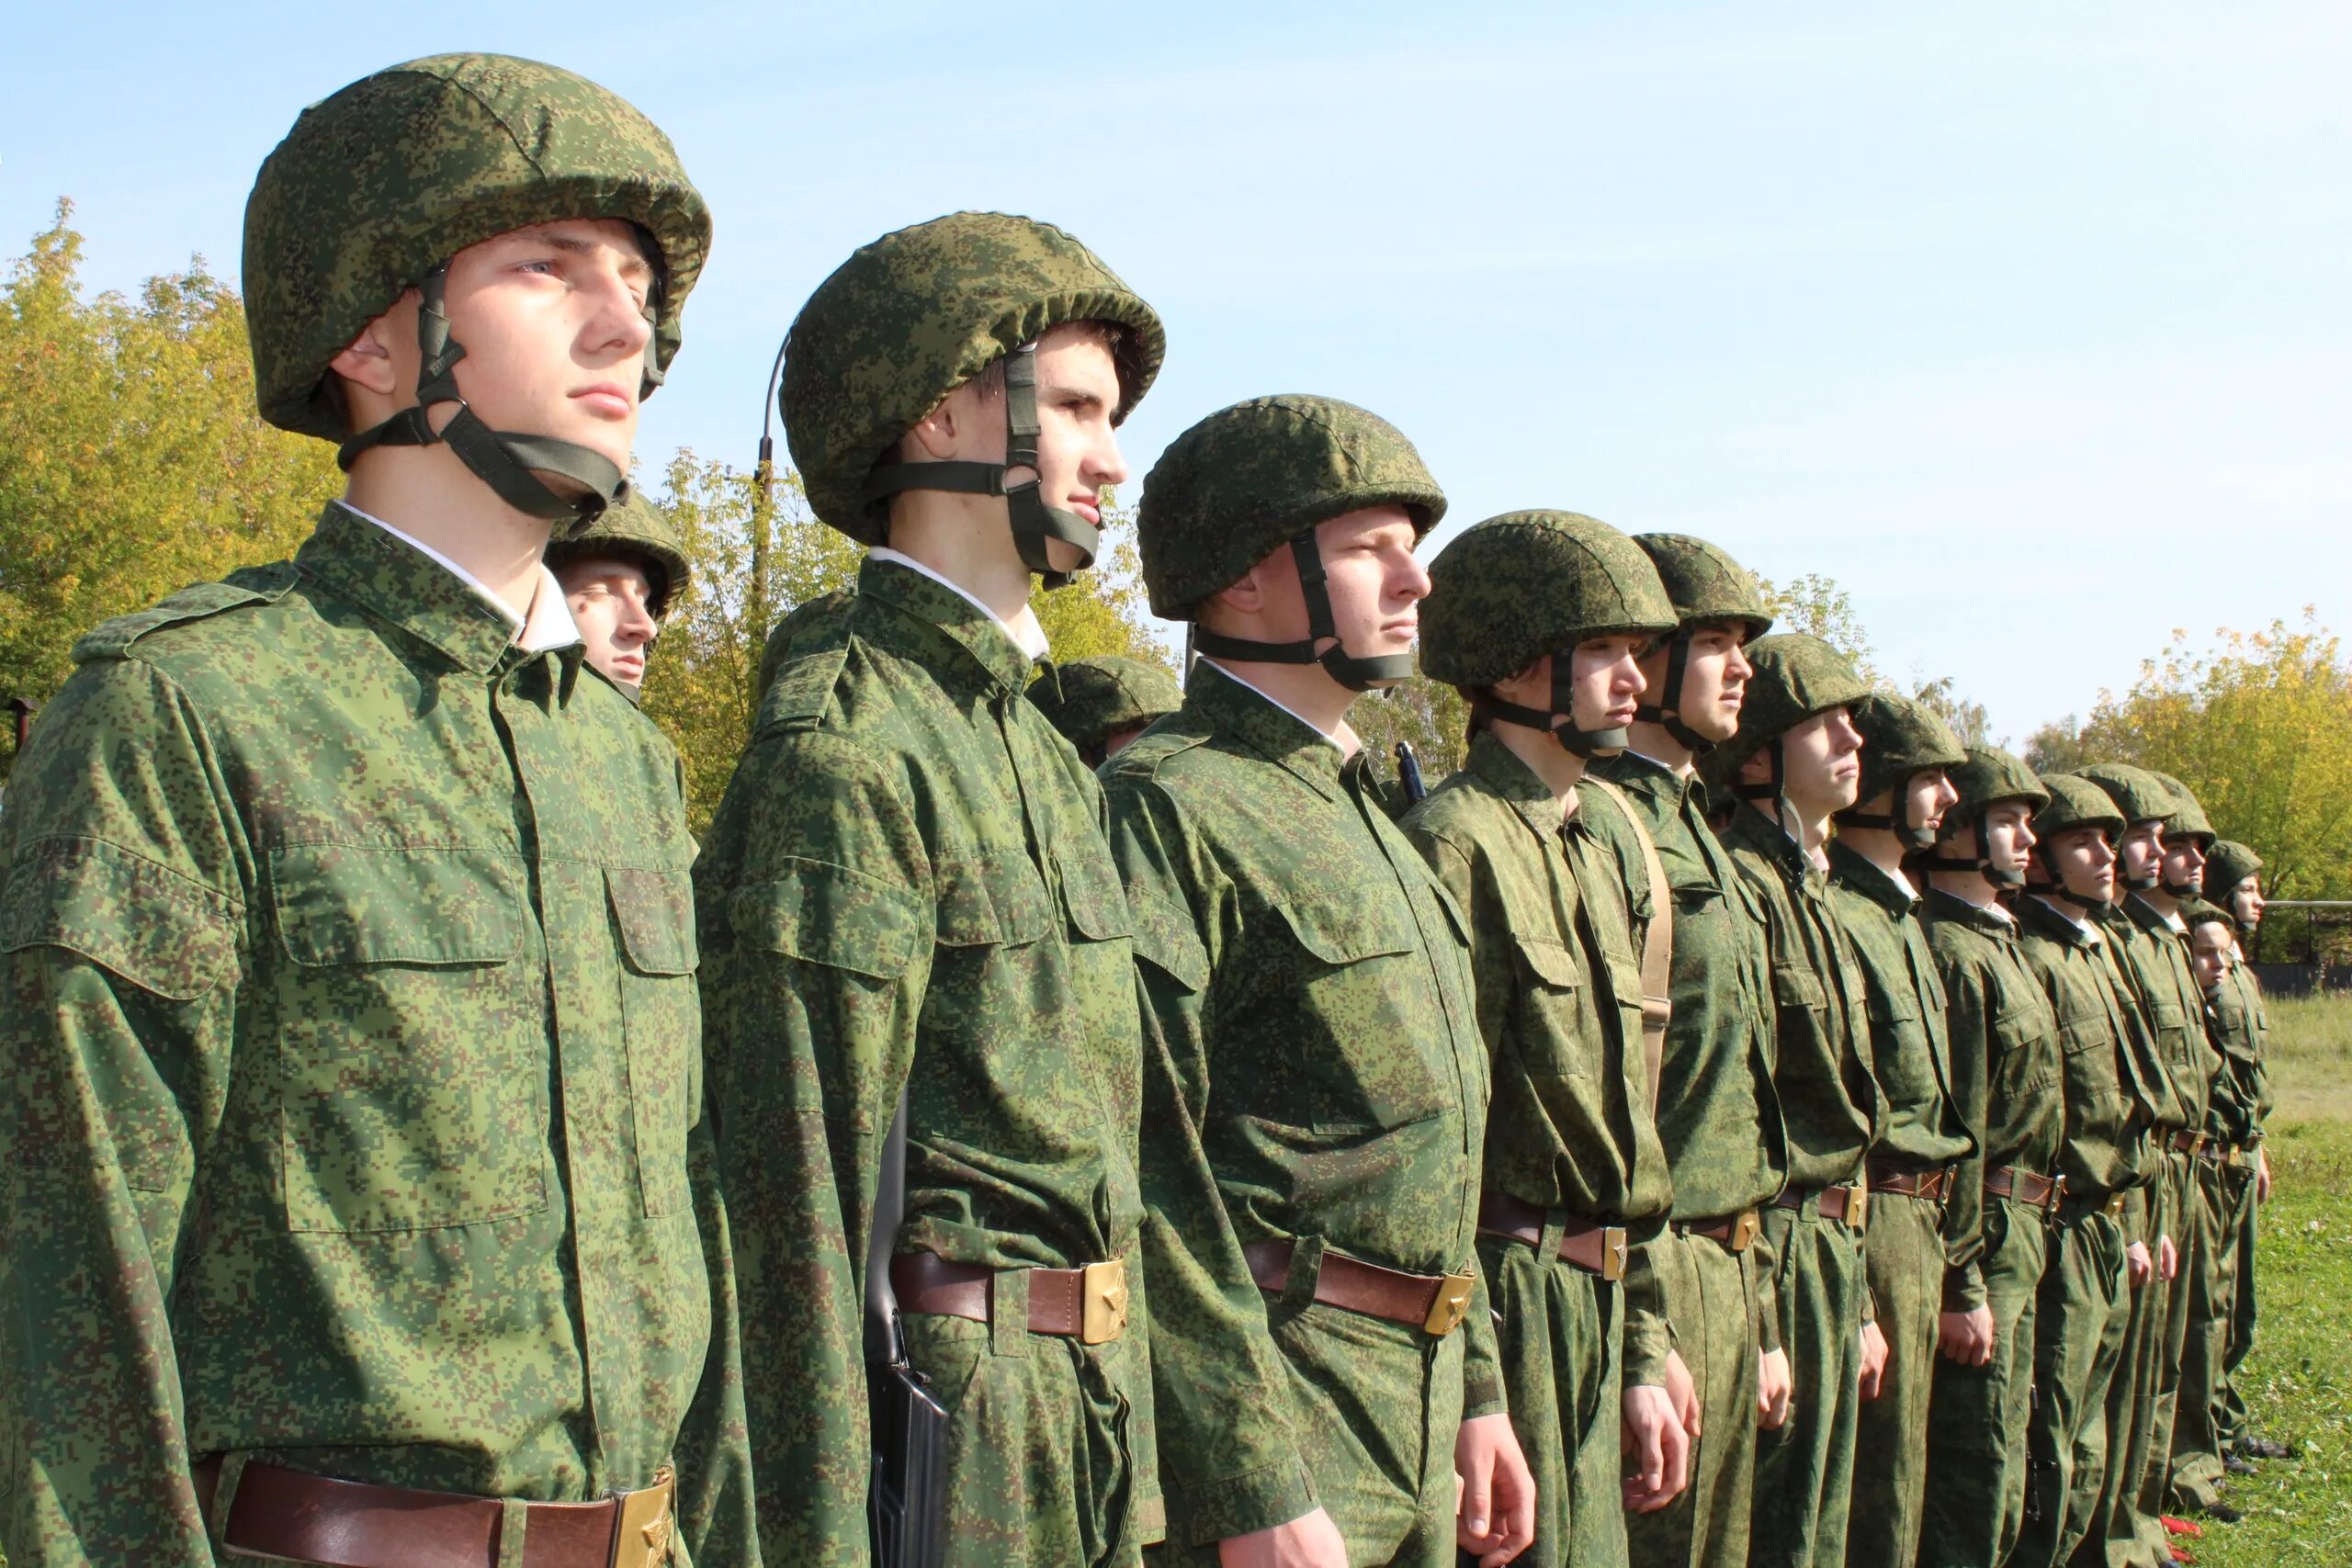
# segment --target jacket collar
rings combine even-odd
[[[1571,814],[1577,798],[1572,793],[1566,809],[1533,769],[1488,730],[1481,729],[1471,740],[1464,770],[1483,783],[1491,792],[1510,806],[1539,840],[1548,841],[1575,821]]]
[[[1931,886],[1925,897],[1928,912],[1935,920],[1958,922],[1986,935],[2000,936],[2014,934],[2017,925],[1986,908]]]
[[[1186,705],[1200,712],[1215,734],[1234,739],[1277,763],[1327,798],[1337,799],[1345,765],[1365,755],[1360,748],[1356,759],[1345,759],[1329,738],[1206,660],[1196,660],[1186,685]]]
[[[995,688],[1018,692],[1024,688],[1033,668],[1029,656],[1014,644],[1002,624],[953,587],[901,564],[869,558],[860,567],[858,596],[888,605],[937,637],[944,653],[953,649]]]
[[[1917,912],[1922,902],[1921,895],[1899,886],[1880,865],[1833,837],[1827,850],[1830,873],[1838,883],[1868,897],[1897,917]]]
[[[430,648],[459,668],[479,674],[487,674],[505,660],[518,663],[541,655],[515,649],[514,621],[448,569],[339,502],[328,503],[312,536],[297,550],[296,564],[306,577]],[[561,684],[568,693],[585,649],[576,640],[551,652],[567,666]]]

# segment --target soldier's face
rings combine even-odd
[[[1742,650],[1747,635],[1745,625],[1702,624],[1692,634],[1682,679],[1678,716],[1688,728],[1712,742],[1728,740],[1736,731],[1747,682],[1753,671]],[[1670,652],[1663,646],[1643,660],[1643,672],[1661,703],[1668,699],[1663,683]]]
[[[2123,836],[2117,849],[2122,874],[2127,878],[2160,878],[2164,850],[2161,840],[2162,824],[2152,820],[2133,825]]]
[[[634,562],[616,558],[589,558],[566,563],[557,573],[584,643],[587,660],[614,682],[636,689],[644,680],[647,652],[659,628],[649,609],[650,586],[645,571]]]
[[[2086,826],[2063,831],[2051,840],[2044,853],[2054,863],[2061,885],[2075,897],[2101,902],[2112,901],[2115,890],[2116,852],[2108,840],[2105,829]]]
[[[1651,639],[1643,637],[1621,636],[1590,639],[1578,645],[1571,653],[1572,721],[1578,729],[1596,730],[1622,728],[1631,723],[1646,685],[1637,657],[1646,649]]]
[[[2164,878],[2168,886],[2194,892],[2201,889],[2204,863],[2204,852],[2194,839],[2177,838],[2163,843]]]
[[[1984,830],[1989,842],[1981,852],[1992,868],[2018,877],[2024,874],[2036,840],[2030,828],[2031,807],[2023,801],[2009,801],[1995,804],[1984,816]]]
[[[1837,707],[1814,716],[1784,733],[1781,744],[1784,794],[1802,815],[1819,818],[1853,806],[1859,794],[1861,739],[1846,707]]]
[[[2220,986],[2229,972],[2233,939],[2227,927],[2218,921],[2207,920],[2194,927],[2191,932],[2192,955],[2199,983],[2208,992]]]
[[[2265,902],[2257,874],[2248,875],[2240,882],[2229,896],[2232,913],[2245,927],[2258,924],[2264,914]]]
[[[1346,513],[1317,525],[1316,536],[1339,639],[1351,656],[1365,658],[1408,652],[1418,630],[1418,604],[1429,593],[1430,581],[1415,552],[1417,542],[1411,518],[1400,506],[1380,506]],[[1293,552],[1283,547],[1267,558],[1283,585],[1278,592],[1284,619],[1293,621],[1296,629],[1280,635],[1295,639],[1307,636],[1306,612]]]
[[[1946,814],[1958,801],[1958,794],[1951,784],[1944,769],[1928,769],[1912,775],[1905,791],[1906,819],[1910,826],[1933,831],[1939,828]]]

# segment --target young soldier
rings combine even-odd
[[[1033,573],[1060,579],[1091,560],[1099,490],[1126,478],[1114,429],[1149,388],[1164,350],[1157,315],[1075,239],[1024,218],[963,212],[888,234],[861,249],[819,287],[790,330],[779,401],[794,460],[818,518],[871,547],[854,593],[797,616],[700,863],[714,1106],[741,1267],[749,1402],[758,1440],[763,1548],[782,1562],[864,1561],[870,1450],[861,1305],[888,1279],[911,1363],[947,1410],[944,1516],[951,1563],[1133,1564],[1159,1523],[1136,1247],[1140,1053],[1128,919],[1103,837],[1100,785],[1023,694],[1046,645],[1027,600]],[[903,1218],[894,1237],[876,1218],[888,1133],[904,1112]]]
[[[2242,1461],[2290,1456],[2288,1445],[2252,1435],[2246,1407],[2236,1383],[2236,1371],[2251,1347],[2256,1321],[2255,1268],[2257,1206],[2267,1200],[2272,1182],[2262,1136],[2275,1100],[2264,1057],[2267,1010],[2246,948],[2257,931],[2264,906],[2260,877],[2263,863],[2254,850],[2240,841],[2218,840],[2208,852],[2204,881],[2209,896],[2230,914],[2241,944],[2229,978],[2246,1022],[2223,1043],[2241,1107],[2251,1107],[2245,1140],[2233,1160],[2225,1161],[2224,1187],[2234,1196],[2236,1220],[2223,1228],[2224,1270],[2233,1280],[2217,1419],[2226,1454]]]
[[[1634,536],[1657,570],[1676,615],[1677,630],[1641,661],[1648,704],[1638,705],[1624,753],[1594,761],[1589,774],[1617,785],[1655,842],[1671,898],[1671,1008],[1653,1110],[1674,1192],[1668,1229],[1646,1251],[1693,1393],[1676,1396],[1690,1442],[1688,1489],[1668,1506],[1628,1519],[1630,1556],[1643,1563],[1742,1568],[1747,1562],[1758,1423],[1778,1428],[1789,1411],[1788,1367],[1771,1293],[1772,1253],[1759,1242],[1759,1209],[1781,1190],[1787,1158],[1779,1102],[1771,1079],[1771,980],[1759,906],[1708,823],[1708,794],[1696,779],[1695,759],[1736,733],[1751,671],[1742,648],[1771,625],[1753,579],[1717,547],[1686,536],[1658,534]],[[1615,811],[1579,813],[1627,866],[1641,863],[1640,849]]]
[[[1858,804],[1838,815],[1838,834],[1828,849],[1832,902],[1860,960],[1866,989],[1871,1060],[1885,1102],[1879,1134],[1867,1161],[1871,1193],[1865,1271],[1886,1361],[1872,1389],[1866,1376],[1858,1419],[1853,1497],[1846,1562],[1854,1568],[1910,1568],[1917,1552],[1922,1514],[1929,1395],[1934,1384],[1944,1250],[1941,1224],[1952,1169],[1973,1148],[1952,1089],[1945,1035],[1945,1000],[1934,952],[1917,915],[1921,894],[1902,869],[1905,856],[1930,848],[1955,794],[1946,771],[1966,761],[1962,743],[1935,714],[1899,695],[1874,692],[1852,714],[1862,745]]]
[[[2055,1176],[2064,1120],[2056,1020],[2049,998],[2022,955],[2017,920],[2000,897],[2026,884],[2033,814],[2050,799],[2047,790],[2023,763],[1999,749],[1973,747],[1951,777],[1959,795],[1927,861],[1931,886],[1926,914],[1947,1000],[1948,1034],[1955,1090],[1975,1149],[1958,1168],[1946,1213],[1940,1344],[1928,1433],[1927,1507],[1921,1562],[1937,1567],[2004,1562],[2020,1536],[2027,1492],[2027,1431],[2035,1368],[2037,1296],[2045,1263],[2045,1225],[2063,1190]]]
[[[2165,824],[2178,808],[2177,797],[2151,773],[2125,764],[2098,764],[2081,771],[2113,801],[2128,825],[2118,844],[2119,901],[2098,916],[2111,960],[2138,1005],[2165,1076],[2165,1091],[2153,1131],[2158,1154],[2142,1232],[2155,1265],[2154,1277],[2135,1297],[2125,1352],[2131,1380],[2129,1431],[2110,1426],[2109,1443],[2125,1440],[2123,1483],[2131,1507],[2117,1506],[2110,1519],[2109,1561],[2163,1562],[2169,1554],[2160,1487],[2149,1488],[2145,1478],[2168,1470],[2170,1417],[2161,1410],[2168,1393],[2177,1394],[2177,1356],[2167,1361],[2175,1296],[2186,1296],[2177,1280],[2184,1243],[2196,1217],[2187,1209],[2194,1195],[2190,1167],[2207,1109],[2211,1054],[2201,1026],[2201,1006],[2184,945],[2150,897],[2163,897]],[[2161,1415],[2165,1439],[2155,1439]]]
[[[1208,416],[1170,444],[1147,480],[1138,523],[1145,581],[1155,614],[1199,624],[1185,704],[1105,768],[1113,832],[1144,963],[1149,1079],[1145,1154],[1160,1446],[1168,1460],[1171,1535],[1199,1561],[1228,1564],[1452,1563],[1457,1543],[1493,1565],[1530,1541],[1534,1497],[1510,1422],[1474,1240],[1487,1089],[1462,914],[1367,789],[1363,752],[1344,716],[1357,693],[1408,676],[1418,604],[1430,586],[1413,549],[1442,513],[1443,498],[1410,444],[1386,422],[1336,400],[1286,395],[1246,401]]]
[[[2103,791],[2078,776],[2048,773],[2040,779],[2051,799],[2034,817],[2028,893],[2015,903],[2020,953],[2049,998],[2058,1031],[2064,1119],[2056,1168],[2065,1186],[2050,1226],[2034,1322],[2036,1396],[2029,1420],[2026,1521],[2011,1562],[2018,1568],[2059,1568],[2087,1540],[2100,1563],[2121,1466],[2109,1467],[2109,1408],[2123,1409],[2113,1397],[2132,1313],[2132,1292],[2144,1286],[2154,1269],[2147,1247],[2130,1227],[2155,1157],[2147,1135],[2165,1079],[2135,1008],[2102,954],[2107,940],[2091,913],[2110,904],[2116,889],[2114,840],[2126,826]]]
[[[244,570],[96,629],[35,734],[10,791],[0,905],[0,1545],[12,1565],[212,1562],[217,1555],[351,1563],[663,1563],[675,1536],[705,1564],[756,1560],[727,1298],[724,1230],[703,1156],[688,839],[675,754],[617,693],[592,675],[542,547],[594,519],[627,468],[639,400],[660,381],[708,243],[708,215],[663,135],[621,98],[565,71],[501,56],[447,55],[377,73],[306,110],[262,168],[246,210],[246,289],[260,410],[272,423],[340,443],[349,484],[293,560]]]
[[[1830,904],[1825,849],[1833,815],[1856,804],[1860,746],[1850,711],[1871,690],[1844,657],[1816,637],[1779,633],[1748,647],[1752,675],[1737,736],[1722,758],[1742,802],[1724,840],[1765,916],[1775,1006],[1775,1081],[1789,1138],[1788,1184],[1763,1219],[1778,1259],[1776,1283],[1781,1336],[1800,1381],[1788,1427],[1761,1446],[1757,1467],[1752,1562],[1760,1564],[1840,1563],[1845,1553],[1860,1385],[1883,1365],[1883,1346],[1864,1344],[1872,1313],[1860,1250],[1867,1202],[1862,1160],[1878,1134],[1881,1097],[1870,1066],[1865,989],[1858,958]]]
[[[1182,691],[1174,679],[1158,665],[1120,656],[1097,656],[1048,666],[1030,685],[1027,694],[1089,765],[1099,769],[1109,756],[1115,755],[1152,723],[1182,706]]]
[[[688,581],[689,568],[674,529],[657,509],[632,493],[607,508],[589,529],[573,538],[550,544],[546,555],[582,637],[587,661],[634,700],[645,678],[647,658],[663,615]]]
[[[1589,758],[1623,750],[1643,682],[1635,659],[1678,619],[1649,558],[1621,533],[1573,513],[1521,512],[1488,520],[1462,534],[1431,563],[1419,645],[1424,672],[1463,692],[1475,727],[1464,766],[1404,818],[1403,827],[1469,919],[1477,1014],[1491,1074],[1478,1237],[1481,1269],[1498,1319],[1503,1373],[1514,1428],[1537,1485],[1538,1524],[1523,1564],[1625,1564],[1625,1511],[1654,1511],[1683,1489],[1688,1441],[1668,1391],[1671,1337],[1647,1251],[1663,1231],[1671,1192],[1651,1113],[1641,964],[1625,872],[1609,844],[1587,829],[1580,785]],[[1657,983],[1663,992],[1666,931],[1658,931]],[[1593,811],[1623,811],[1593,785]],[[1634,1454],[1633,1477],[1621,1485],[1625,1452]]]

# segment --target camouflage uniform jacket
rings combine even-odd
[[[0,830],[0,1530],[11,1565],[210,1562],[189,1476],[190,1460],[225,1451],[358,1481],[497,1496],[579,1501],[681,1467],[686,1542],[706,1563],[752,1561],[747,1461],[731,1351],[724,1231],[704,1145],[688,837],[674,751],[572,645],[526,652],[500,612],[425,555],[336,504],[294,558],[188,590],[91,633],[17,768]]]
[[[749,1405],[758,1432],[763,1548],[780,1562],[863,1561],[869,1450],[862,1321],[865,1264],[883,1145],[903,1091],[909,1107],[904,1220],[896,1248],[995,1269],[1068,1268],[1133,1255],[1142,1211],[1136,1174],[1140,1049],[1128,914],[1104,840],[1101,786],[1024,693],[1032,664],[996,620],[952,589],[896,562],[867,560],[855,592],[797,622],[698,863],[711,1096],[731,1218],[741,1245]],[[1138,1441],[1139,1517],[1158,1511],[1145,1437]]]
[[[2263,1043],[2267,1029],[2267,1014],[2257,985],[2245,963],[2235,962],[2211,996],[2211,1038],[2222,1056],[2222,1067],[2215,1077],[2205,1130],[2223,1144],[2239,1146],[2260,1140],[2269,1090],[2263,1057]]]
[[[2074,1197],[2096,1201],[2115,1191],[2143,1185],[2154,1173],[2154,1156],[2148,1134],[2165,1082],[2139,1015],[2098,951],[2107,938],[2040,897],[2026,895],[2016,901],[2020,952],[2051,1001],[2059,1032],[2064,1118],[2058,1168]]]
[[[1957,1169],[1943,1217],[1948,1269],[1944,1290],[1945,1311],[1968,1312],[1988,1303],[1981,1269],[1984,1178],[2006,1166],[2045,1177],[2056,1174],[2065,1122],[2057,1015],[2038,975],[2026,962],[2016,921],[1932,887],[1924,902],[1928,935],[1941,969],[1948,1007],[1948,1034],[1956,1098],[1978,1147]]]
[[[2204,1000],[2186,939],[2143,897],[2128,892],[2105,918],[2103,928],[2110,937],[2118,937],[2118,953],[2147,1015],[2172,1091],[2170,1107],[2158,1116],[2163,1129],[2204,1131],[2211,1094],[2222,1063],[2203,1025]]]
[[[1764,912],[1775,1004],[1775,1076],[1790,1143],[1789,1184],[1795,1188],[1846,1182],[1859,1173],[1865,1152],[1878,1138],[1882,1102],[1869,1057],[1866,993],[1860,961],[1831,905],[1827,878],[1787,832],[1754,807],[1742,804],[1724,839]]]
[[[1852,942],[1863,974],[1871,1043],[1870,1057],[1886,1105],[1883,1127],[1871,1154],[1908,1170],[1930,1169],[1949,1165],[1972,1152],[1973,1141],[1951,1095],[1944,998],[1936,957],[1918,915],[1920,898],[1871,861],[1840,841],[1829,845],[1831,902]]]
[[[1641,1252],[1660,1233],[1671,1203],[1671,1181],[1648,1106],[1638,942],[1627,884],[1614,851],[1586,826],[1587,814],[1616,813],[1616,806],[1596,794],[1566,818],[1549,786],[1490,732],[1474,738],[1465,764],[1409,814],[1401,824],[1469,919],[1477,1015],[1491,1073],[1483,1175],[1486,1185],[1534,1207],[1626,1227],[1634,1255],[1628,1265],[1624,1371],[1627,1385],[1661,1383],[1671,1342],[1657,1285]]]
[[[1487,1064],[1475,1014],[1464,916],[1371,792],[1363,762],[1204,660],[1189,678],[1185,705],[1111,760],[1105,771],[1114,846],[1135,916],[1154,1080],[1145,1150],[1158,1411],[1173,1528],[1196,1543],[1283,1524],[1317,1507],[1313,1454],[1303,1451],[1288,1412],[1287,1371],[1241,1248],[1260,1241],[1312,1238],[1346,1255],[1426,1276],[1476,1266],[1475,1222],[1487,1100]],[[1482,1281],[1466,1321],[1464,1419],[1504,1408],[1492,1323]]]

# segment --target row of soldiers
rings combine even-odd
[[[337,444],[349,482],[300,552],[96,628],[18,761],[0,823],[0,1545],[15,1568],[267,1559],[365,1568],[865,1562],[899,1474],[876,1462],[867,1306],[943,1417],[940,1560],[984,1564],[2157,1562],[2167,1489],[2217,1510],[2247,1269],[2260,1157],[2259,1006],[2192,884],[2200,861],[2253,919],[2255,863],[2212,838],[2176,784],[2117,767],[2041,779],[1866,683],[1817,639],[1775,635],[1753,580],[1720,547],[1544,510],[1489,518],[1421,561],[1446,501],[1410,442],[1381,418],[1329,397],[1261,397],[1208,415],[1171,443],[1146,479],[1137,525],[1147,593],[1199,650],[1182,693],[1152,695],[1142,666],[1054,666],[1029,598],[1091,564],[1103,489],[1129,479],[1116,435],[1166,352],[1159,316],[1074,238],[1030,220],[967,212],[884,235],[820,284],[790,329],[778,406],[812,512],[870,548],[854,590],[800,606],[772,635],[750,740],[704,843],[686,831],[677,757],[632,704],[650,623],[687,564],[623,490],[638,407],[668,371],[710,220],[662,134],[608,90],[534,62],[462,54],[394,66],[311,107],[263,168],[246,213],[245,289],[264,417]],[[1407,811],[1346,719],[1358,696],[1409,677],[1416,655],[1473,713],[1466,765]]]

